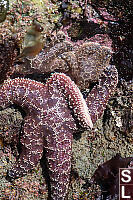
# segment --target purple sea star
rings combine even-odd
[[[71,150],[73,134],[78,128],[77,125],[78,121],[84,128],[90,127],[92,128],[93,124],[102,114],[105,108],[109,98],[117,84],[117,69],[113,66],[109,66],[107,70],[103,74],[98,85],[94,87],[88,96],[85,101],[79,89],[71,79],[64,74],[55,73],[44,85],[38,82],[26,79],[16,79],[8,80],[0,87],[0,106],[6,107],[12,104],[18,104],[26,111],[27,115],[24,120],[24,124],[21,135],[21,143],[22,145],[19,159],[8,173],[8,178],[13,179],[25,175],[29,170],[36,166],[43,153],[43,146],[46,151],[47,164],[49,172],[51,189],[50,199],[65,199],[68,191],[71,163]],[[72,111],[76,117],[76,120],[73,116]],[[73,110],[71,111],[68,104]]]
[[[21,136],[22,151],[18,160],[12,167],[12,169],[8,171],[8,178],[13,179],[24,175],[31,169],[36,166],[39,160],[42,156],[43,150],[43,146],[46,151],[46,155],[50,177],[51,189],[51,199],[65,199],[68,190],[69,180],[71,165],[71,157],[72,135],[77,129],[76,123],[68,106],[67,99],[75,114],[78,120],[83,127],[92,127],[93,126],[86,103],[83,97],[78,88],[71,79],[63,74],[56,74],[55,72],[45,85],[41,83],[34,81],[26,79],[16,79],[8,80],[1,86],[0,91],[0,104],[2,107],[6,107],[12,104],[18,104],[26,111],[27,115],[24,120],[24,124]]]

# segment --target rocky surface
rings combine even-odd
[[[125,157],[133,156],[132,152],[133,146],[133,132],[131,124],[131,89],[132,85],[129,83],[124,82],[124,83],[118,85],[117,90],[114,95],[110,100],[104,113],[103,117],[96,122],[93,132],[87,132],[79,133],[74,136],[73,145],[72,172],[71,179],[71,183],[69,189],[69,200],[78,198],[81,199],[83,197],[87,199],[92,199],[100,194],[100,189],[95,186],[91,186],[88,183],[95,170],[97,169],[98,165],[103,163],[110,159],[118,153]],[[26,176],[15,181],[13,185],[9,183],[5,180],[6,171],[12,164],[15,160],[15,158],[12,154],[9,146],[5,146],[1,150],[1,181],[1,199],[4,199],[6,195],[18,197],[22,199],[25,195],[25,199],[33,197],[36,199],[46,198],[47,191],[46,186],[43,182],[44,179],[42,175],[40,165],[30,173]],[[18,124],[18,131],[21,127],[22,117],[19,111],[10,108],[5,110],[6,118],[4,118],[5,114],[1,110],[0,117],[0,125],[2,132],[6,127],[9,133],[13,128],[16,129],[15,124]],[[32,180],[36,180],[36,190],[32,184],[29,186],[30,181],[35,182]],[[126,118],[124,113],[128,114],[130,117]],[[24,182],[25,188],[20,188]],[[127,123],[127,119],[130,121]],[[12,193],[9,195],[10,191]],[[6,190],[3,189],[6,187]],[[21,198],[21,194],[23,194]]]
[[[118,35],[115,27],[111,37],[106,33],[107,38],[103,33],[89,35],[89,41],[94,41],[105,45],[108,43],[110,47],[113,41],[114,52],[120,49],[117,54],[114,54],[115,63],[119,71],[119,83],[116,90],[110,100],[102,117],[96,123],[92,132],[84,131],[86,132],[75,134],[73,141],[73,152],[72,165],[71,182],[69,188],[69,200],[86,199],[93,200],[99,197],[101,192],[99,186],[95,185],[90,185],[89,181],[97,167],[113,157],[118,153],[120,153],[122,157],[129,157],[133,156],[133,136],[132,107],[132,94],[131,69],[132,63],[131,59],[132,51],[132,47],[128,46],[128,39],[122,32]],[[11,148],[8,144],[8,141],[4,142],[0,139],[0,200],[16,199],[23,200],[34,199],[38,200],[43,199],[47,199],[47,188],[40,164],[30,173],[29,173],[24,177],[18,179],[12,184],[8,182],[5,178],[7,170],[11,167],[13,162],[15,162],[19,150]],[[31,24],[33,14],[37,13],[41,4],[38,3],[37,9],[35,12],[32,6],[28,6],[28,14],[20,13],[19,9],[23,6],[20,1],[18,4],[10,7],[11,9],[9,10],[11,14],[6,16],[7,20],[6,20],[0,24],[2,28],[0,32],[3,37],[6,38],[14,32],[13,36],[19,40],[18,45],[21,45],[21,41],[25,34],[26,30],[26,26]],[[0,112],[0,133],[3,132],[7,134],[19,132],[23,121],[23,113],[15,108],[8,108],[5,110]],[[59,19],[60,15],[58,12],[58,6],[47,1],[45,1],[47,6],[41,7],[41,11],[39,11],[38,18],[42,20],[45,28],[43,34],[45,36],[55,26],[49,22],[48,17],[52,23],[53,22]],[[126,43],[125,53],[126,51],[130,60],[126,59],[125,54],[121,61],[123,65],[119,66],[119,60],[123,54],[122,55],[123,47]],[[42,10],[44,8],[48,18],[44,15],[41,19]],[[32,5],[37,5],[35,1],[32,1]],[[84,35],[82,33],[83,39],[82,37],[79,43],[83,41]],[[114,43],[114,35],[118,43]],[[52,9],[54,5],[54,14]],[[127,28],[131,25],[127,24]],[[124,45],[120,48],[121,44]],[[71,33],[72,29],[69,29]],[[128,36],[131,36],[130,32]]]

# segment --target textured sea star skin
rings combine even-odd
[[[4,108],[12,104],[18,104],[25,110],[27,114],[24,119],[24,123],[21,135],[21,151],[20,156],[18,160],[12,167],[12,169],[8,171],[8,178],[13,179],[25,175],[28,171],[36,166],[39,160],[42,156],[43,151],[43,147],[45,148],[48,168],[50,177],[51,192],[51,196],[48,198],[55,200],[65,199],[68,189],[71,165],[71,150],[73,133],[77,130],[76,122],[72,115],[72,111],[68,107],[68,101],[74,112],[78,120],[83,127],[92,127],[93,126],[86,103],[80,91],[73,81],[68,77],[61,73],[54,73],[45,85],[41,83],[34,81],[26,79],[18,79],[20,78],[5,81],[0,90],[0,105]]]
[[[83,127],[92,126],[91,119],[93,123],[101,116],[105,108],[109,98],[116,86],[118,76],[116,68],[113,66],[109,66],[100,79],[99,85],[96,85],[86,99],[86,104],[79,90],[71,80],[71,79],[63,74],[54,73],[45,85],[38,82],[26,79],[15,79],[6,81],[0,88],[0,106],[5,107],[13,103],[18,104],[28,113],[24,120],[24,124],[21,137],[22,150],[19,159],[8,173],[8,176],[12,179],[25,175],[28,171],[36,166],[39,160],[42,156],[43,146],[46,150],[46,155],[50,178],[51,190],[51,196],[48,198],[55,199],[65,199],[67,195],[71,165],[71,150],[73,134],[77,129],[76,122],[73,117],[71,111],[68,107],[68,101],[74,112]],[[88,109],[85,108],[87,103]],[[90,115],[88,114],[88,110],[90,111]]]
[[[109,65],[102,75],[99,80],[99,84],[93,87],[93,88],[89,94],[86,99],[87,106],[90,111],[90,115],[93,123],[94,123],[100,118],[103,113],[105,109],[107,104],[110,97],[114,91],[117,85],[118,81],[118,73],[116,67],[113,65]]]
[[[70,42],[66,41],[65,36],[62,32],[59,32],[55,38],[49,45],[48,47],[43,49],[34,59],[32,63],[28,60],[25,61],[24,65],[18,67],[18,71],[25,74],[29,73],[38,72],[44,73],[56,71],[58,72],[62,72],[68,75],[77,84],[80,89],[84,89],[89,87],[90,82],[93,82],[99,80],[99,77],[109,64],[109,63],[112,53],[111,49],[105,46],[101,46],[100,44],[91,42],[87,42],[81,45],[76,48],[73,48],[73,46]],[[57,36],[58,40],[56,38]]]

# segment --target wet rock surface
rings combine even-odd
[[[84,21],[81,28],[81,22],[79,21],[68,27],[67,29],[63,28],[64,32],[68,29],[69,39],[74,44],[81,44],[85,41],[97,42],[113,48],[114,54],[113,58],[111,62],[116,65],[119,73],[119,83],[115,92],[111,98],[101,119],[97,121],[92,132],[86,132],[75,134],[73,141],[73,153],[72,166],[71,181],[69,189],[69,200],[75,199],[73,200],[81,199],[90,200],[95,199],[100,200],[102,192],[100,187],[97,185],[91,185],[90,180],[98,166],[111,159],[118,153],[124,158],[133,156],[133,136],[132,113],[132,84],[131,80],[132,76],[132,57],[133,47],[131,38],[132,34],[131,25],[131,20],[126,21],[122,25],[116,24],[114,25],[110,23],[108,26],[108,32],[103,26],[97,17],[98,16],[95,12],[95,20],[91,21]],[[17,180],[12,184],[5,180],[7,170],[11,168],[12,164],[17,158],[19,152],[19,148],[16,144],[19,139],[17,138],[20,132],[23,121],[23,114],[18,110],[13,108],[9,108],[4,110],[0,111],[0,135],[5,134],[4,140],[0,141],[0,180],[1,178],[0,187],[0,199],[2,200],[14,198],[22,200],[33,199],[47,199],[47,189],[40,164],[30,173],[24,177]],[[26,31],[26,27],[28,23],[31,23],[33,17],[26,13],[34,13],[32,8],[28,6],[28,12],[25,4],[24,6],[23,13],[21,13],[23,5],[19,1],[18,4],[13,6],[10,11],[11,15],[7,16],[7,20],[1,23],[3,28],[0,31],[2,36],[7,38],[9,31],[6,29],[10,29],[11,33],[15,26],[15,36],[18,40],[23,38]],[[1,83],[9,75],[8,70],[12,69],[12,63],[14,60],[10,63],[9,59],[13,47],[9,45],[5,46],[0,42],[0,47],[3,53],[5,63],[0,62]],[[48,35],[50,30],[55,26],[47,20],[45,16],[41,18],[44,24],[45,30]],[[51,21],[56,19],[52,14],[51,7],[45,6],[45,14],[47,9],[47,15]],[[58,6],[54,4],[56,12],[53,14],[57,15],[57,20],[59,19]],[[13,145],[9,145],[10,141],[14,141]],[[38,19],[41,15],[42,9],[38,15]],[[86,27],[89,27],[88,32],[86,32]],[[115,14],[115,18],[117,18],[119,14]],[[114,13],[110,8],[110,13]],[[105,18],[110,19],[109,15]],[[77,30],[73,32],[76,26]],[[19,25],[22,28],[18,28]],[[1,60],[3,57],[0,56]],[[4,50],[6,46],[6,51]]]

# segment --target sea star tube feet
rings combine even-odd
[[[24,175],[31,169],[35,167],[42,156],[43,150],[43,146],[46,151],[46,155],[48,170],[50,178],[51,191],[50,198],[54,200],[58,199],[61,200],[65,199],[67,194],[69,183],[70,172],[71,166],[71,156],[72,140],[73,134],[77,129],[76,122],[68,105],[68,101],[73,111],[81,125],[86,127],[88,126],[92,127],[92,124],[88,109],[80,91],[71,79],[64,74],[60,73],[56,73],[44,84],[31,80],[27,79],[23,79],[17,78],[8,80],[3,83],[0,88],[0,106],[6,107],[12,104],[16,104],[20,106],[24,109],[27,114],[24,120],[24,124],[22,129],[20,143],[21,141],[21,152],[18,160],[12,167],[8,172],[8,178],[12,179],[17,178]]]

